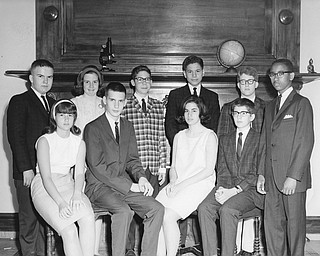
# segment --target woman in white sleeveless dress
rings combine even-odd
[[[102,98],[98,96],[99,90],[103,84],[103,76],[97,67],[93,65],[88,65],[83,68],[79,73],[77,79],[77,83],[74,92],[77,96],[71,99],[77,107],[77,114],[78,114],[75,125],[80,128],[83,135],[85,126],[90,122],[94,120],[105,112],[105,109],[103,105]],[[95,223],[96,232],[95,251],[95,255],[99,255],[100,234],[102,225],[102,218],[98,218]]]
[[[33,202],[36,209],[46,222],[62,236],[64,251],[66,256],[94,256],[94,214],[89,200],[82,191],[84,183],[85,159],[86,148],[84,142],[79,135],[80,131],[74,124],[77,116],[76,107],[70,100],[59,100],[53,107],[51,112],[50,125],[45,134],[40,137],[36,143],[37,157],[38,162],[36,168],[37,173],[31,184],[31,193]],[[74,174],[70,171],[74,166]]]
[[[206,108],[201,98],[194,96],[190,96],[183,104],[184,116],[180,118],[188,124],[188,128],[179,132],[174,139],[173,148],[172,163],[169,175],[170,183],[160,191],[156,199],[164,205],[165,209],[165,213],[162,228],[159,235],[158,256],[175,256],[177,252],[180,238],[180,232],[177,220],[184,219],[190,215],[206,197],[213,188],[215,183],[215,167],[217,154],[218,142],[216,134],[211,130],[203,126],[200,122],[205,121],[207,114]]]

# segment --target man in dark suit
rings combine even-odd
[[[308,99],[297,93],[292,87],[292,82],[294,78],[293,65],[288,59],[278,59],[272,63],[269,75],[272,85],[278,92],[278,97],[272,101],[266,106],[264,123],[261,136],[259,154],[261,157],[258,171],[259,175],[257,185],[258,192],[266,194],[265,203],[265,210],[264,214],[267,251],[268,256],[288,255],[293,256],[299,256],[304,255],[304,251],[306,232],[306,190],[311,187],[310,159],[314,143],[313,116],[313,112],[312,107]]]
[[[263,207],[263,196],[256,191],[258,148],[260,134],[251,128],[251,124],[255,117],[255,107],[253,102],[245,98],[238,98],[233,103],[231,112],[237,129],[226,135],[222,135],[219,139],[219,144],[217,170],[217,185],[200,205],[198,208],[198,215],[199,219],[203,245],[203,255],[208,256],[217,255],[217,235],[216,220],[220,218],[221,236],[221,241],[222,245],[221,250],[222,256],[233,256],[234,252],[238,222],[242,215],[254,209]]]
[[[92,203],[99,207],[107,210],[112,213],[111,221],[112,245],[112,255],[122,256],[125,255],[126,240],[128,235],[129,227],[134,213],[136,213],[143,219],[144,229],[144,234],[142,240],[141,256],[156,256],[157,249],[158,237],[162,223],[164,211],[164,207],[152,197],[153,189],[146,177],[145,172],[139,159],[135,132],[132,123],[120,116],[126,102],[126,92],[125,88],[121,83],[115,82],[111,82],[104,90],[103,102],[106,110],[104,114],[85,126],[84,137],[87,149],[87,161],[88,169],[86,173],[86,177],[87,181],[85,191]]]
[[[43,129],[49,124],[49,115],[50,107],[54,104],[54,99],[46,96],[47,92],[51,89],[53,81],[53,73],[54,71],[52,63],[46,60],[38,59],[32,63],[29,77],[31,84],[31,88],[27,91],[21,94],[13,96],[9,102],[7,118],[7,134],[13,157],[13,176],[17,192],[17,196],[19,207],[19,239],[21,250],[23,256],[36,255],[45,255],[45,244],[44,227],[39,221],[40,217],[36,213],[31,200],[29,187],[35,174],[36,160],[35,142],[42,133]]]
[[[255,106],[255,118],[252,123],[252,128],[259,133],[261,132],[264,116],[265,102],[260,98],[256,96],[256,89],[259,84],[259,77],[258,73],[256,69],[252,67],[244,67],[240,68],[237,74],[237,86],[240,92],[240,98],[246,98],[254,102]],[[231,114],[231,108],[234,100],[223,105],[220,116],[219,121],[217,134],[219,137],[224,134],[228,134],[237,129],[234,123],[233,118]]]
[[[181,105],[188,96],[195,94],[202,98],[208,109],[208,112],[210,116],[210,120],[204,125],[208,128],[213,130],[217,132],[218,121],[220,113],[220,108],[219,104],[218,95],[202,86],[202,79],[204,75],[204,65],[203,60],[199,57],[192,55],[186,58],[183,62],[182,66],[183,74],[187,81],[187,85],[183,86],[183,87],[172,90],[169,94],[168,100],[166,108],[165,123],[165,129],[167,138],[171,147],[172,147],[173,143],[173,138],[179,131],[187,128],[187,124],[181,124],[176,121],[176,117],[184,114],[179,113]]]

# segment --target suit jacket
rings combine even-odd
[[[93,201],[100,196],[99,192],[103,193],[102,187],[106,186],[124,195],[128,193],[132,184],[132,179],[138,181],[140,177],[146,177],[138,155],[137,144],[133,126],[131,122],[123,118],[120,118],[120,138],[119,145],[116,141],[110,125],[105,113],[93,121],[86,125],[84,132],[84,139],[86,146],[86,157],[88,169],[86,173],[86,186],[85,191],[89,198]]]
[[[217,134],[220,138],[220,135],[224,134],[228,134],[236,130],[232,115],[231,116],[232,105],[234,101],[231,101],[231,102],[224,104],[221,110],[221,114],[219,119],[218,130]],[[254,102],[255,106],[255,118],[252,123],[252,128],[258,132],[260,133],[262,128],[264,117],[264,112],[266,104],[265,101],[257,97],[256,97]]]
[[[312,107],[308,99],[302,96],[293,90],[284,103],[276,116],[274,116],[275,108],[275,99],[266,106],[265,119],[262,131],[259,151],[260,156],[259,173],[266,178],[265,189],[268,190],[268,184],[274,180],[278,189],[282,190],[286,178],[290,177],[298,181],[297,183],[296,192],[302,192],[311,187],[310,160],[314,142],[313,117],[313,112]]]
[[[143,113],[142,108],[139,103],[136,97],[133,94],[127,101],[127,103],[123,110],[122,115],[127,119],[132,122],[135,132],[137,140],[139,157],[142,163],[144,169],[149,168],[152,174],[158,174],[159,167],[166,168],[166,154],[167,150],[164,123],[164,108],[163,104],[159,101],[148,96],[148,102],[146,102],[147,114]]]
[[[249,189],[255,189],[256,185],[257,178],[258,164],[258,151],[260,134],[251,128],[244,142],[240,160],[238,162],[236,151],[236,131],[230,133],[226,135],[222,135],[219,139],[218,161],[217,164],[217,187],[222,186],[226,188],[231,188],[238,185],[245,191]]]
[[[24,171],[32,169],[35,171],[36,163],[36,156],[35,143],[40,135],[41,136],[44,128],[49,125],[49,116],[42,103],[32,89],[29,90],[21,94],[13,96],[9,102],[7,116],[7,134],[13,157],[13,179],[22,180]],[[55,100],[53,98],[47,97],[50,109]]]
[[[184,114],[179,112],[181,105],[187,97],[191,95],[188,85],[184,86],[173,90],[169,94],[168,101],[166,109],[165,122],[165,129],[167,138],[171,146],[173,145],[173,141],[174,137],[179,131],[187,128],[187,123],[180,124],[176,121],[176,117]],[[201,89],[199,97],[203,99],[208,109],[208,112],[211,118],[208,123],[204,124],[207,128],[217,131],[218,121],[220,113],[220,109],[218,95],[214,92],[205,88],[205,87],[201,86]]]

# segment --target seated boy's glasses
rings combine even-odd
[[[249,85],[253,85],[255,81],[254,79],[247,79],[249,80],[241,79],[243,80],[239,80],[239,83],[242,85],[248,84]]]
[[[276,77],[280,78],[284,76],[284,74],[288,73],[292,73],[292,71],[280,71],[276,73],[274,72],[270,72],[269,75],[270,78],[275,78]]]
[[[232,111],[232,115],[235,117],[239,116],[242,117],[247,116],[245,115],[252,114],[248,111]]]
[[[147,78],[140,77],[136,77],[135,80],[140,83],[144,82],[149,83],[152,81],[151,77],[145,77]]]

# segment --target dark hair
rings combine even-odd
[[[255,104],[250,100],[246,98],[237,98],[237,99],[233,101],[231,108],[232,111],[234,111],[234,108],[237,107],[246,107],[248,111],[252,114],[255,114]]]
[[[149,68],[147,66],[143,65],[140,65],[136,67],[132,70],[131,75],[131,79],[135,79],[138,73],[142,71],[143,71],[147,72],[150,76],[151,78],[151,72]]]
[[[271,66],[271,67],[276,64],[280,64],[285,65],[288,70],[286,71],[290,71],[294,72],[293,70],[293,66],[292,62],[288,59],[282,58],[284,59],[278,59],[273,62]]]
[[[193,55],[186,57],[183,62],[182,65],[182,70],[185,71],[186,71],[188,65],[191,64],[197,63],[201,66],[202,70],[204,67],[204,63],[202,59],[202,58],[199,57],[194,55]]]
[[[98,78],[99,82],[99,88],[102,86],[104,81],[103,76],[99,69],[94,65],[87,65],[79,72],[72,94],[76,96],[84,94],[83,83],[84,76],[87,74],[96,74]],[[98,91],[97,94],[99,93],[99,89]]]
[[[44,133],[52,133],[57,130],[57,124],[55,120],[55,117],[57,113],[63,113],[72,114],[74,117],[74,121],[73,125],[70,129],[71,133],[78,135],[82,132],[81,131],[76,125],[75,127],[75,122],[77,118],[77,109],[75,104],[71,101],[67,99],[61,99],[54,104],[51,109],[50,116],[50,122],[49,127],[45,127]]]
[[[187,97],[184,101],[180,106],[179,112],[179,116],[176,118],[179,123],[181,123],[185,122],[184,114],[186,106],[189,103],[195,103],[199,109],[199,113],[200,121],[202,124],[207,122],[210,118],[209,114],[208,113],[207,107],[204,102],[202,98],[197,96],[192,95],[188,97]]]
[[[30,74],[35,68],[40,67],[49,67],[53,69],[54,69],[54,68],[53,64],[49,61],[45,59],[38,59],[36,60],[32,63],[29,72],[30,70]]]
[[[110,90],[117,92],[121,92],[125,93],[126,96],[126,89],[124,85],[122,83],[118,82],[111,82],[105,87],[101,88],[102,95],[106,97],[107,97],[109,89]]]
[[[237,73],[237,82],[241,81],[240,80],[240,76],[244,74],[246,74],[246,75],[254,77],[254,80],[257,81],[258,81],[259,77],[257,70],[253,67],[241,67]]]

